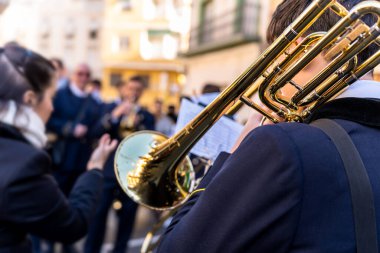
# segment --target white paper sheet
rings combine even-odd
[[[213,162],[216,158],[220,152],[225,151],[229,152],[239,136],[243,128],[243,126],[229,118],[224,116],[219,119],[205,135],[198,141],[196,145],[192,148],[191,153],[209,159]],[[205,108],[201,106],[190,101],[186,99],[181,100],[181,105],[176,127],[176,133],[180,130],[189,122],[199,114],[199,113]]]

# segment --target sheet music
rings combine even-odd
[[[212,127],[197,143],[190,152],[198,156],[204,157],[211,160],[213,163],[220,152],[225,151],[229,152],[239,136],[243,128],[243,126],[229,118],[224,116],[218,120]],[[176,128],[176,133],[180,130],[189,122],[199,114],[199,113],[205,108],[201,106],[190,101],[186,99],[181,100],[181,105],[178,117]]]

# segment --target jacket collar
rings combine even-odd
[[[2,122],[0,122],[0,138],[4,138],[16,140],[26,143],[30,144],[21,133],[18,129],[13,126],[10,125]]]
[[[372,98],[357,98],[347,97],[333,100],[325,104],[316,110],[306,121],[306,124],[321,118],[336,119],[340,119],[352,121],[365,125],[373,127],[380,127],[380,99]]]

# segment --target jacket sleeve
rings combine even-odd
[[[155,130],[155,119],[153,115],[151,113],[147,112],[146,121],[144,122],[145,124],[146,129],[149,130]]]
[[[83,174],[77,181],[68,199],[63,195],[53,177],[47,174],[43,174],[13,182],[5,193],[6,202],[4,216],[11,226],[18,230],[34,234],[45,239],[67,243],[75,242],[86,234],[89,223],[95,211],[97,202],[100,196],[103,179],[102,172],[98,170],[92,170]],[[27,163],[31,170],[35,166],[43,164],[42,157],[35,157]]]
[[[111,138],[117,138],[117,132],[119,124],[119,120],[114,120],[111,115],[113,110],[116,106],[115,104],[102,104],[99,108],[100,113],[95,123],[92,127],[92,135],[95,136],[99,137],[103,134],[106,133],[110,134]]]
[[[61,98],[58,93],[57,95],[53,102],[54,110],[47,124],[47,129],[60,136],[67,137],[72,137],[73,127],[74,129],[73,122],[66,119],[61,116],[60,113],[63,110],[61,109],[62,105]],[[61,92],[63,91],[59,91],[57,92]]]
[[[214,165],[215,174],[212,179],[206,182],[207,187],[205,191],[198,194],[187,202],[173,219],[156,252],[162,253],[187,252],[207,253],[220,252],[267,252],[278,253],[287,252],[294,236],[296,229],[300,207],[302,179],[299,160],[295,146],[285,132],[277,126],[265,126],[252,131],[239,147],[225,162]]]

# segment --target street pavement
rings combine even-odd
[[[150,231],[153,226],[158,220],[160,213],[151,210],[141,206],[139,207],[136,217],[133,234],[128,244],[128,253],[140,253],[141,247],[146,235],[148,231]],[[116,227],[117,222],[117,218],[113,210],[112,210],[109,215],[108,219],[106,236],[104,244],[102,248],[102,253],[111,253],[115,236],[117,225]]]

